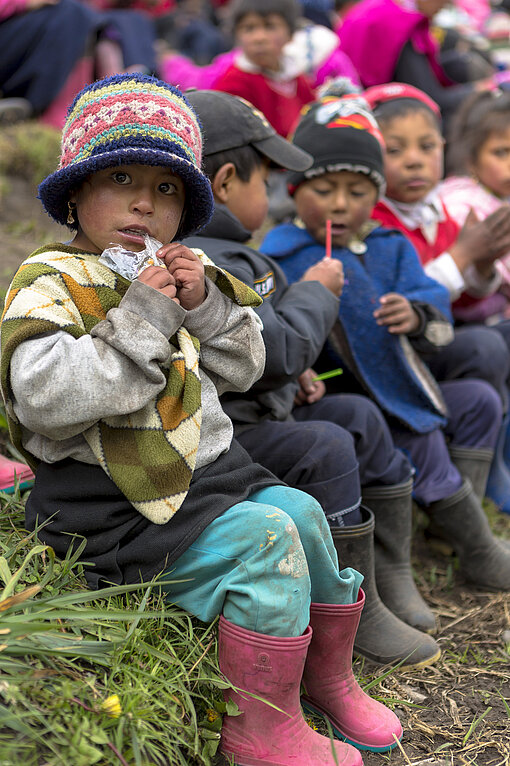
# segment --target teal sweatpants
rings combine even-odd
[[[164,586],[167,601],[175,603],[207,623],[222,612],[227,620],[246,629],[265,634],[284,637],[300,636],[309,624],[310,602],[344,604],[355,603],[363,577],[358,571],[348,567],[339,572],[337,556],[323,510],[316,500],[304,492],[284,486],[274,486],[255,492],[247,500],[233,506],[211,523],[187,550],[164,574],[164,579],[181,580]]]

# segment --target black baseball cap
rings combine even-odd
[[[313,161],[312,155],[287,141],[274,130],[263,113],[247,101],[241,98],[221,91],[205,90],[188,90],[185,95],[201,122],[204,141],[203,154],[207,156],[221,152],[251,145],[278,167],[294,171],[303,171],[310,167]]]

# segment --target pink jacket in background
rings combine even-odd
[[[26,0],[0,0],[0,22],[14,15],[27,11],[27,4]]]
[[[347,55],[358,72],[362,85],[366,88],[376,85],[392,82],[400,55],[406,43],[411,42],[415,50],[426,58],[439,83],[445,87],[452,84],[442,69],[438,59],[438,44],[431,34],[429,19],[422,14],[405,8],[393,0],[360,0],[346,14],[339,30],[342,49]]]
[[[477,216],[479,220],[483,220],[501,206],[505,202],[493,194],[474,179],[468,176],[453,176],[444,180],[440,185],[438,190],[440,198],[447,209],[450,216],[462,227],[471,208]],[[492,315],[502,311],[502,296],[489,296],[468,309],[455,312],[460,318],[469,321],[483,321]],[[502,279],[502,285],[500,289],[506,296],[510,295],[510,252],[496,262],[495,266]]]

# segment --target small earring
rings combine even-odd
[[[70,225],[74,225],[75,223],[75,219],[74,212],[76,208],[76,204],[72,203],[68,200],[68,207],[67,224]]]

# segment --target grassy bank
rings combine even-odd
[[[80,564],[81,546],[63,562],[56,561],[52,551],[23,530],[23,503],[19,494],[12,497],[0,493],[0,586],[0,764],[88,766],[92,764],[183,764],[210,764],[219,742],[221,679],[217,670],[215,626],[201,626],[180,610],[165,608],[153,584],[135,588],[111,587],[92,594],[85,587]]]

